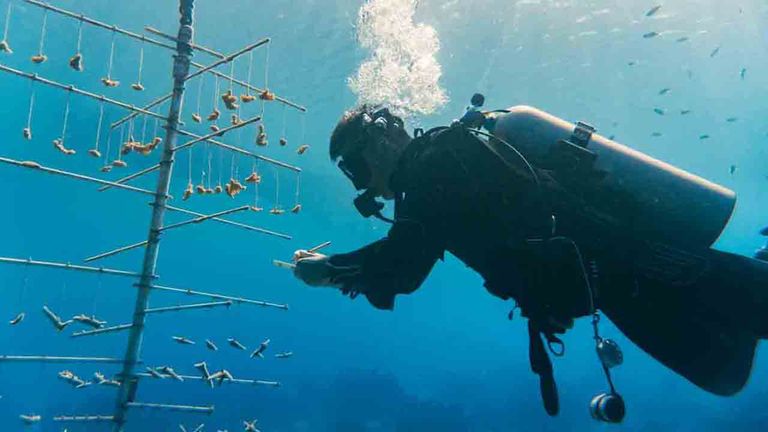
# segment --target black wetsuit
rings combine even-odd
[[[534,330],[552,335],[565,329],[550,325],[550,316],[560,323],[590,313],[590,298],[584,276],[592,280],[598,306],[637,344],[668,366],[701,387],[718,394],[731,394],[742,388],[748,377],[757,339],[768,336],[768,265],[760,261],[708,249],[675,255],[657,249],[619,229],[611,229],[611,220],[598,220],[572,196],[562,193],[557,180],[544,171],[537,169],[540,187],[535,184],[527,168],[501,145],[484,142],[459,125],[414,140],[405,151],[390,183],[397,195],[395,221],[387,237],[350,253],[331,256],[330,263],[340,266],[359,266],[360,272],[338,278],[346,292],[363,294],[376,308],[393,309],[395,295],[411,293],[419,287],[446,250],[484,277],[486,289],[502,299],[514,298],[535,325]],[[555,227],[550,215],[557,214]],[[537,241],[550,236],[548,242]]]

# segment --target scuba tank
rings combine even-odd
[[[601,219],[614,221],[619,229],[632,230],[639,237],[682,249],[708,248],[717,240],[732,214],[737,199],[734,192],[595,133],[595,128],[580,122],[574,124],[530,106],[516,106],[505,110],[486,113],[483,125],[492,135],[511,144],[537,167],[552,171],[567,191],[580,197],[587,206],[601,214]]]

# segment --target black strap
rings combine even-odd
[[[559,414],[559,399],[557,387],[554,377],[552,364],[541,338],[539,329],[532,319],[528,321],[529,345],[529,356],[532,371],[539,376],[540,382],[540,391],[544,408],[548,415],[553,416]]]

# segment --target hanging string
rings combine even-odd
[[[252,75],[253,57],[253,51],[249,51],[249,62],[247,76],[247,81],[246,81],[248,85],[246,88],[246,94],[250,96],[250,88]]]
[[[138,74],[137,83],[139,86],[141,85],[144,57],[145,40],[142,37],[141,47],[140,45],[139,61]]]
[[[206,142],[206,150],[208,166],[207,189],[211,190],[212,166],[212,153],[210,150],[210,143]]]
[[[270,51],[271,41],[266,47],[265,59],[264,70],[264,88],[267,92],[269,88],[268,78],[269,80],[269,67]],[[263,120],[265,118],[266,102],[263,98],[261,101],[261,116]]]
[[[111,75],[113,67],[114,54],[116,38],[116,33],[113,29],[112,36],[112,38],[109,58],[108,69],[107,78],[110,79],[113,77]]]
[[[134,134],[134,121],[135,117],[132,117],[129,122],[128,127],[128,132],[127,141],[133,142],[135,141]],[[123,139],[121,139],[121,144],[123,141]]]
[[[233,154],[231,159],[230,176],[233,180],[235,177],[234,178],[235,163],[235,155]]]
[[[281,139],[286,137],[286,115],[287,105],[283,105],[282,125]]]
[[[100,138],[102,130],[102,125],[104,113],[104,104],[103,100],[100,104],[100,107],[97,128],[95,142],[95,151],[99,149]]]
[[[142,143],[146,143],[146,134],[147,124],[148,118],[147,120],[147,115],[144,115],[143,118],[143,122],[141,136],[141,141]]]
[[[152,134],[153,138],[159,137],[158,136],[159,119],[157,118],[154,119],[153,136]]]
[[[301,143],[302,145],[306,144],[306,116],[303,111],[300,118],[302,118],[301,122],[302,134]]]
[[[120,147],[125,140],[125,123],[121,125],[120,130],[120,134],[119,143],[117,147],[117,152],[118,156],[117,160],[121,160],[122,156],[122,152]]]
[[[199,78],[198,82],[197,103],[197,108],[196,113],[200,114],[201,102],[201,98],[202,94],[204,77],[206,75],[204,75]]]
[[[81,46],[83,30],[83,21],[81,20],[79,21],[78,32],[77,43],[76,54],[80,53],[81,51]]]
[[[297,171],[296,178],[296,183],[295,198],[295,202],[294,206],[296,206],[300,204],[300,193],[301,177],[301,173]]]
[[[220,85],[219,84],[219,80],[218,76],[215,76],[215,83],[213,95],[213,101],[214,109],[218,109],[219,103],[218,105]]]
[[[104,154],[104,161],[105,165],[109,165],[109,154],[111,150],[111,145],[112,135],[113,131],[111,129],[108,133],[107,137],[106,150]]]
[[[229,86],[230,93],[231,92],[233,91],[234,78],[235,64],[235,60],[232,60],[230,64]]]
[[[274,171],[275,175],[275,184],[276,182],[275,191],[275,201],[274,206],[275,208],[279,208],[279,191],[280,187],[279,174],[278,170],[275,167]]]
[[[223,149],[219,148],[218,149],[218,181],[217,186],[221,186],[222,182],[223,164]]]
[[[41,29],[41,34],[39,44],[39,50],[38,55],[42,56],[43,55],[44,43],[46,34],[47,26],[48,11],[49,10],[45,9]]]
[[[259,199],[259,183],[261,183],[257,181],[254,185],[255,196],[254,199],[254,208],[258,209]],[[257,160],[253,163],[252,167],[253,171],[254,172],[258,173],[259,165],[259,161]]]
[[[6,41],[8,37],[10,21],[12,10],[13,2],[9,0],[8,4],[7,11],[6,15],[2,41]]]
[[[188,152],[188,183],[191,184],[192,182],[192,166],[193,152],[191,147]]]
[[[67,94],[63,119],[63,123],[61,137],[62,143],[66,141],[66,135],[68,123],[68,119],[70,110],[71,90]]]
[[[27,122],[27,126],[26,126],[29,131],[31,131],[31,123],[33,115],[33,111],[35,99],[35,93],[36,89],[35,85],[35,81],[31,81],[30,88],[30,95],[28,115]]]

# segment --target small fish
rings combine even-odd
[[[709,137],[711,136],[707,134],[703,134],[699,136],[699,140],[703,140],[711,138]]]
[[[25,316],[25,314],[24,312],[20,312],[16,317],[9,321],[9,324],[14,326],[20,323],[24,320]]]
[[[193,345],[195,344],[195,342],[187,338],[178,336],[172,336],[173,340],[180,344]]]
[[[732,175],[736,172],[737,168],[736,165],[731,165],[729,169],[729,173]]]
[[[270,342],[270,339],[266,339],[266,340],[262,342],[256,350],[252,353],[250,357],[252,358],[257,357],[264,358],[263,354],[266,350],[267,349]]]
[[[233,338],[227,338],[229,345],[233,347],[234,348],[241,350],[246,350],[247,348],[242,344],[240,342]]]
[[[214,351],[218,351],[218,347],[212,341],[208,339],[207,338],[205,342],[208,349]]]
[[[689,37],[685,36],[684,36],[677,39],[676,40],[677,43],[680,43],[685,42],[689,40]]]
[[[652,31],[644,34],[643,33],[643,38],[649,39],[660,35],[661,34],[655,31]]]
[[[607,138],[610,140],[614,140],[615,139],[615,135],[611,135]]]
[[[41,421],[41,416],[39,415],[19,415],[20,419],[26,424],[30,425],[31,424],[37,423]]]
[[[634,66],[638,64],[638,62],[634,60],[627,62],[628,67],[629,66]]]
[[[273,356],[276,358],[282,359],[286,358],[289,358],[293,356],[293,352],[289,351],[286,351],[288,352],[277,353]]]
[[[686,69],[687,77],[690,79],[694,78],[693,77],[693,71],[689,69],[687,71]]]
[[[654,137],[658,137],[662,136],[662,133],[658,132],[653,132],[651,135]]]
[[[710,54],[710,58],[712,58],[716,56],[719,52],[720,50],[720,46],[717,46]]]
[[[250,422],[244,421],[245,432],[259,432],[259,431],[256,427],[258,420],[254,420]]]
[[[738,117],[728,117],[726,120],[726,122],[732,123],[737,121],[738,119]]]
[[[654,108],[653,110],[656,114],[661,115],[665,115],[665,111],[663,109],[659,108]]]
[[[650,17],[654,15],[661,9],[662,5],[658,5],[651,8],[651,9],[647,11],[645,15],[646,17]]]
[[[688,109],[683,109],[679,111],[681,115],[686,115],[692,112],[692,110]]]
[[[742,68],[740,71],[740,78],[743,80],[745,77],[747,70],[746,68]]]
[[[671,91],[671,88],[663,88],[657,93],[660,95],[664,95]]]

